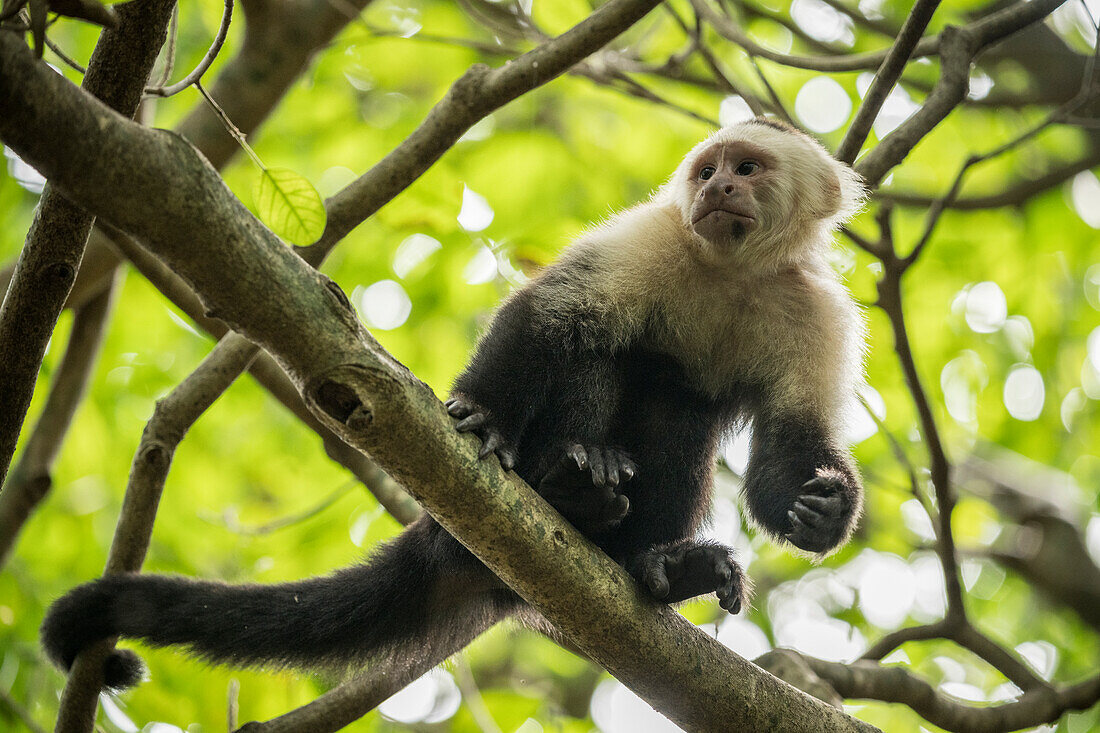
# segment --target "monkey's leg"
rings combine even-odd
[[[750,585],[741,568],[734,559],[732,549],[717,543],[686,540],[681,542],[654,548],[636,556],[627,563],[627,569],[654,598],[671,604],[712,592],[717,594],[721,607],[733,614],[737,614],[748,600]]]
[[[846,451],[837,447],[834,439],[813,416],[781,415],[759,415],[754,423],[752,453],[745,477],[745,495],[750,512],[764,529],[804,550],[816,553],[829,552],[846,542],[857,522],[862,506],[862,487],[853,463]]]

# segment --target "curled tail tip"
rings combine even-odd
[[[64,671],[70,671],[77,655],[86,648],[117,633],[113,613],[113,593],[100,581],[94,581],[73,589],[53,603],[47,612],[40,631],[42,644],[49,658]],[[114,690],[126,689],[142,681],[146,670],[139,656],[132,651],[111,649],[103,660],[104,687]]]
[[[146,671],[144,664],[138,655],[131,650],[115,649],[110,652],[104,662],[103,671],[104,687],[115,691],[119,691],[133,687],[144,680]]]

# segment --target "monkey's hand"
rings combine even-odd
[[[799,548],[816,553],[828,552],[843,543],[850,533],[858,507],[852,496],[851,488],[843,475],[823,469],[820,474],[802,485],[800,494],[787,513],[791,523],[791,529],[786,535],[786,539]]]
[[[505,471],[513,469],[517,461],[517,452],[514,443],[506,438],[494,424],[489,412],[474,400],[460,394],[449,399],[444,403],[450,415],[459,420],[455,426],[457,432],[469,432],[474,434],[483,442],[478,457],[484,460],[495,453]]]
[[[626,453],[614,448],[574,444],[568,447],[561,457],[539,484],[538,492],[581,532],[588,535],[617,527],[629,511],[629,500],[622,492],[622,485],[636,475],[637,467]]]
[[[627,569],[654,598],[671,604],[712,592],[717,594],[720,607],[735,615],[748,603],[751,587],[741,568],[733,558],[732,550],[720,544],[687,540],[671,545],[656,547],[637,556],[628,563]]]

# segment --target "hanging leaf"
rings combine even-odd
[[[272,231],[290,243],[302,246],[311,244],[319,238],[324,229],[326,218],[326,212],[320,195],[308,180],[290,169],[263,169],[253,194],[258,216]]]

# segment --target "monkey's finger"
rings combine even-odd
[[[736,614],[740,612],[742,605],[742,596],[739,585],[736,581],[731,581],[718,590],[718,594],[720,607],[732,614]]]
[[[814,494],[821,495],[826,495],[826,498],[836,494],[837,488],[836,480],[820,476],[818,476],[804,483],[801,488]]]
[[[669,595],[669,582],[665,572],[664,562],[667,557],[660,553],[652,553],[644,559],[644,581],[651,594],[656,598],[663,599]]]
[[[628,481],[636,475],[637,471],[637,467],[629,458],[625,458],[621,464],[620,471],[624,481]]]
[[[501,446],[496,451],[502,467],[504,470],[509,471],[513,469],[517,461],[516,451],[506,446]]]
[[[788,516],[792,524],[792,531],[788,534],[788,538],[800,531],[807,532],[811,529],[793,510],[788,510]]]
[[[500,435],[495,431],[488,431],[487,436],[483,443],[478,455],[479,459],[483,460],[492,455],[502,442]]]
[[[832,514],[838,511],[842,502],[841,498],[837,495],[826,497],[811,494],[807,494],[799,497],[798,501],[804,505],[818,511],[823,514]]]
[[[623,495],[618,495],[612,501],[605,505],[601,513],[603,520],[609,522],[619,522],[625,517],[629,510],[629,499]]]
[[[448,412],[452,417],[459,418],[467,417],[472,411],[472,406],[467,402],[459,398],[451,398],[444,403]]]
[[[727,558],[719,558],[714,565],[714,571],[718,579],[722,581],[724,584],[728,584],[732,577],[733,573]]]
[[[607,478],[603,454],[600,449],[591,450],[588,455],[593,484],[598,487],[602,487],[606,485]]]
[[[589,459],[586,451],[582,445],[575,444],[568,449],[567,454],[574,459],[577,465],[578,469],[583,470],[587,469]]]
[[[619,463],[615,457],[609,456],[607,461],[605,462],[606,478],[606,485],[611,488],[614,488],[618,486],[620,482]]]
[[[800,500],[794,503],[792,511],[804,522],[811,527],[816,527],[825,517],[825,515],[806,505]]]
[[[478,411],[459,421],[455,426],[457,432],[470,432],[478,429],[484,426],[487,420],[486,415]]]

